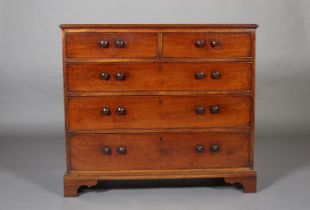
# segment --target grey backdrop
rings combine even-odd
[[[310,209],[309,190],[310,158],[309,154],[310,118],[310,0],[304,0],[175,0],[107,0],[0,0],[0,190],[0,209],[64,210],[73,209],[148,209],[279,209]],[[57,26],[62,23],[255,23],[260,25],[257,32],[257,82],[255,168],[258,172],[258,194],[243,194],[230,187],[222,187],[168,188],[95,190],[72,199],[62,197],[63,190],[62,181],[65,165],[64,133],[61,49],[61,31]]]
[[[257,36],[257,90],[256,117],[257,135],[306,135],[310,133],[310,99],[309,95],[310,91],[310,0],[275,0],[271,1],[259,0],[192,0],[188,1],[174,0],[133,0],[129,1],[119,0],[108,1],[100,0],[90,0],[86,1],[74,0],[29,0],[25,1],[13,0],[0,0],[0,66],[1,70],[0,85],[0,135],[47,135],[62,136],[63,128],[63,113],[61,39],[61,32],[58,25],[62,23],[255,23],[260,25]]]

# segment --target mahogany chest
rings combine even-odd
[[[224,178],[225,182],[232,184],[237,183],[241,184],[245,192],[256,192],[256,173],[253,167],[254,126],[255,74],[255,31],[258,26],[254,24],[216,25],[198,24],[166,25],[155,24],[149,25],[93,25],[68,24],[60,26],[62,30],[65,115],[67,171],[64,177],[64,196],[76,196],[80,186],[94,186],[99,180],[166,179],[212,178]]]

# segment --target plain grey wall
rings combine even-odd
[[[178,0],[115,0],[111,1],[99,0],[90,0],[86,1],[76,0],[19,0],[0,0],[0,132],[0,136],[20,136],[24,135],[35,136],[53,135],[57,137],[63,135],[63,106],[61,44],[61,33],[58,25],[62,23],[255,23],[260,25],[257,35],[257,90],[256,119],[257,135],[305,135],[310,134],[310,83],[310,0],[304,0],[202,0],[190,0],[186,1]]]

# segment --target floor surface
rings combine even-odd
[[[260,209],[268,210],[279,209],[283,210],[288,209],[306,210],[310,209],[310,138],[256,138],[255,159],[255,167],[258,173],[258,192],[254,194],[245,194],[233,187],[225,186],[207,186],[201,179],[201,186],[197,186],[197,180],[191,184],[173,181],[166,183],[159,183],[159,187],[155,187],[151,184],[145,183],[111,183],[108,189],[91,189],[76,198],[63,198],[63,183],[62,179],[65,167],[64,139],[23,139],[17,138],[13,139],[1,137],[0,142],[0,210],[67,210],[106,209],[110,210],[119,209],[131,209],[138,210],[142,209],[153,210],[157,209],[164,210],[169,209],[186,210],[217,209],[244,210],[249,209],[253,210]]]

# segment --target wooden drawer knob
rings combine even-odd
[[[123,107],[119,107],[116,109],[116,113],[119,115],[125,115],[126,113],[126,109]]]
[[[115,44],[117,48],[124,48],[125,46],[126,45],[124,40],[116,40]]]
[[[103,149],[103,153],[106,155],[111,155],[112,154],[112,150],[110,146],[104,146]]]
[[[205,112],[205,108],[202,106],[198,107],[195,109],[196,114],[201,115],[203,115]]]
[[[108,107],[103,107],[101,111],[102,114],[106,116],[110,115],[111,113],[110,108]]]
[[[106,72],[102,72],[104,73],[101,73],[101,79],[104,80],[109,80],[110,78],[110,74]]]
[[[108,48],[109,46],[109,41],[105,40],[102,40],[98,42],[99,47],[102,48]]]
[[[216,114],[220,113],[220,109],[218,105],[214,105],[210,106],[210,111],[212,114]]]
[[[203,145],[199,144],[195,146],[195,152],[198,153],[204,153],[205,151],[205,149]]]
[[[124,73],[118,73],[115,75],[115,79],[119,81],[124,81],[126,78],[126,74]]]
[[[197,72],[195,75],[195,79],[200,80],[205,78],[206,76],[207,75],[203,72]]]
[[[118,153],[122,155],[126,154],[127,152],[127,148],[124,146],[119,146],[117,150]]]
[[[195,41],[195,45],[197,48],[201,48],[205,46],[205,41],[203,40],[197,40]]]
[[[211,78],[214,79],[220,79],[221,77],[221,73],[217,70],[215,70],[211,72]]]
[[[215,40],[212,40],[210,43],[211,47],[214,48],[219,47],[220,44],[219,41]]]
[[[218,153],[220,150],[220,148],[218,144],[212,144],[209,149],[211,153]]]

